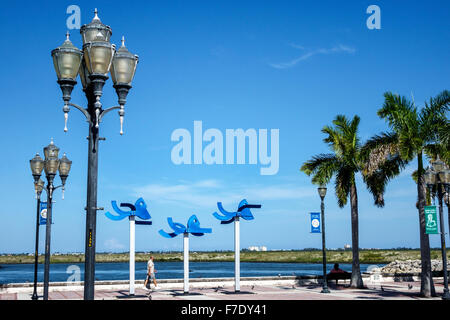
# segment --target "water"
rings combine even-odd
[[[241,277],[275,276],[312,275],[322,275],[322,264],[290,263],[255,263],[241,262]],[[190,262],[190,278],[196,278],[234,277],[234,262]],[[34,264],[0,264],[0,284],[11,283],[34,282]],[[119,263],[96,263],[96,280],[129,280],[129,265],[126,261]],[[183,278],[183,262],[159,262],[155,261],[155,267],[157,271],[156,276],[157,279],[178,279]],[[78,266],[80,271],[80,280],[83,281],[84,267],[83,263],[77,264],[51,264],[50,269],[50,281],[67,281],[69,276],[73,274],[74,267],[68,268],[72,266]],[[136,280],[145,279],[146,273],[146,263],[142,262],[136,262]],[[41,263],[38,268],[38,281],[42,283],[43,279],[44,266]],[[351,264],[340,264],[341,269],[351,272]],[[369,264],[361,264],[361,272],[365,272]],[[333,268],[333,264],[328,264],[327,267],[328,272]],[[385,266],[380,264],[380,267]]]

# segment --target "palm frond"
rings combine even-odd
[[[444,119],[446,120],[442,123],[442,125],[437,128],[438,134],[437,140],[447,149],[450,150],[450,122],[448,119]]]
[[[448,120],[446,114],[450,108],[450,91],[445,90],[434,98],[430,98],[429,103],[425,103],[425,107],[421,111],[419,114],[419,117],[421,125],[421,137],[422,135],[426,141],[435,140],[439,139],[439,133],[442,128],[448,128]]]
[[[415,181],[416,185],[418,181],[418,172],[416,169],[411,175],[412,179]]]
[[[377,167],[376,170],[367,175],[363,174],[363,179],[366,184],[367,188],[372,195],[374,199],[374,204],[379,207],[384,207],[384,194],[387,183],[392,179],[400,174],[401,170],[404,169],[408,162],[402,159],[402,157],[398,154],[397,154],[380,163]]]
[[[344,207],[347,203],[352,183],[354,183],[354,172],[347,167],[343,166],[338,171],[336,174],[335,185],[335,189],[336,195],[338,202],[339,207]]]
[[[432,96],[429,101],[430,102],[425,102],[425,108],[422,110],[424,115],[429,115],[427,114],[434,115],[441,115],[450,110],[450,91],[446,90],[444,90],[434,98]]]
[[[360,154],[360,160],[363,165],[362,172],[366,175],[370,175],[385,161],[394,155],[398,153],[399,149],[398,142],[398,135],[394,132],[382,132],[381,134],[373,136],[373,137],[366,141],[366,143],[362,146]]]
[[[329,145],[332,150],[338,157],[342,155],[345,151],[345,144],[342,138],[342,135],[334,128],[330,126],[324,126],[322,130],[323,134],[324,133],[328,135],[322,140]]]
[[[377,113],[380,118],[387,120],[388,124],[392,128],[397,132],[404,131],[409,128],[416,127],[413,122],[417,122],[416,116],[417,110],[415,106],[408,100],[405,97],[389,92],[384,93],[385,101],[381,109],[379,109]]]
[[[338,160],[334,154],[320,154],[312,158],[312,159],[305,162],[300,169],[303,172],[309,176],[313,175],[312,182],[319,184],[324,183],[328,183],[331,178],[336,171],[338,166]]]
[[[440,144],[429,144],[424,147],[425,155],[426,153],[427,157],[431,159],[436,160],[438,156],[443,161],[448,165],[450,165],[450,149],[445,146],[446,145]]]

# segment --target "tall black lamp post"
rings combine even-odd
[[[441,238],[442,263],[443,267],[444,289],[442,299],[446,300],[450,300],[450,295],[448,287],[447,257],[446,252],[445,235],[445,231],[443,213],[443,197],[445,193],[449,191],[450,183],[450,170],[446,166],[444,162],[439,159],[439,157],[434,161],[430,161],[431,165],[431,168],[427,168],[425,175],[425,181],[433,199],[436,193],[437,193],[439,205],[440,234]]]
[[[447,205],[448,212],[449,228],[450,231],[450,188],[447,184],[445,200],[445,204]]]
[[[38,264],[39,242],[39,233],[40,211],[40,205],[41,201],[40,200],[41,194],[44,188],[44,184],[45,184],[43,180],[39,178],[37,182],[35,180],[34,184],[36,195],[37,203],[36,224],[36,228],[35,251],[34,274],[34,284],[33,289],[32,300],[38,300],[37,289],[37,280]],[[35,156],[40,158],[39,153]]]
[[[321,199],[321,212],[322,242],[323,264],[323,287],[321,293],[330,293],[330,292],[327,285],[327,278],[326,257],[326,252],[325,231],[325,226],[324,203],[324,199],[326,195],[327,189],[325,185],[321,184],[318,188],[318,192]]]
[[[72,162],[65,156],[65,153],[61,159],[58,158],[59,148],[55,146],[52,140],[48,146],[44,148],[45,159],[43,160],[37,153],[34,158],[30,160],[30,165],[35,184],[40,185],[40,177],[43,169],[44,170],[47,182],[47,186],[44,186],[43,182],[41,183],[42,189],[45,189],[47,194],[47,204],[46,227],[45,252],[44,277],[44,300],[48,300],[49,275],[50,261],[50,246],[51,234],[52,212],[52,207],[53,191],[61,187],[64,195],[65,184],[71,167]],[[59,170],[62,185],[55,187],[53,185],[55,176]],[[37,300],[36,288],[37,266],[37,251],[35,254],[35,281],[34,294]],[[38,234],[36,237],[36,241],[38,241]],[[41,203],[38,199],[38,205]]]
[[[120,134],[123,134],[123,127],[124,107],[138,61],[138,56],[130,53],[125,46],[123,36],[121,47],[116,51],[115,45],[110,43],[110,38],[112,33],[111,28],[101,22],[95,9],[95,15],[91,23],[82,26],[80,30],[83,42],[83,51],[77,49],[69,39],[69,34],[63,44],[52,51],[54,66],[63,95],[64,105],[65,127],[63,131],[67,131],[67,125],[69,106],[73,106],[84,114],[89,125],[88,167],[86,213],[85,258],[84,289],[84,300],[94,300],[95,260],[96,228],[96,218],[97,210],[103,210],[97,206],[98,151],[98,141],[105,139],[99,137],[99,125],[105,114],[112,110],[117,109],[120,117]],[[118,98],[119,106],[103,109],[100,100],[105,82],[108,78],[110,72]],[[72,91],[76,83],[76,78],[79,74],[87,101],[87,109],[70,102]]]

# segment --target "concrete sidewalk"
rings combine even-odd
[[[128,285],[96,285],[95,300],[218,300],[415,300],[424,299],[419,296],[420,288],[420,282],[416,281],[404,282],[385,282],[373,285],[367,284],[367,289],[353,289],[345,285],[337,285],[330,283],[329,288],[331,292],[327,294],[320,293],[321,287],[320,283],[300,284],[289,281],[259,281],[252,284],[241,284],[241,294],[235,294],[233,287],[230,283],[224,285],[216,282],[198,282],[191,286],[190,295],[183,295],[182,287],[177,283],[162,283],[157,290],[147,291],[142,284],[137,284],[134,296],[128,296]],[[81,287],[50,287],[49,300],[83,300],[83,291]],[[23,290],[4,290],[0,294],[0,300],[31,300],[32,286]],[[429,298],[425,300],[439,300],[443,290],[442,281],[435,279],[435,286],[438,297]],[[38,288],[38,293],[42,299],[42,288]]]

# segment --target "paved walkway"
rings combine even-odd
[[[183,295],[182,290],[166,288],[153,291],[149,294],[152,300],[413,300],[424,299],[419,297],[420,287],[420,282],[383,282],[382,285],[369,286],[365,289],[352,289],[346,286],[330,284],[330,294],[321,294],[321,285],[314,284],[302,286],[283,286],[277,285],[273,286],[261,285],[241,287],[241,294],[235,294],[232,287],[204,288],[192,288],[189,295]],[[135,297],[128,296],[128,290],[106,289],[97,289],[95,295],[95,300],[149,300],[148,291],[141,286],[136,286]],[[83,299],[83,291],[50,291],[49,296],[49,300],[78,300]],[[0,293],[0,300],[29,300],[31,297],[31,293]],[[435,283],[436,292],[440,295],[437,297],[429,298],[426,300],[434,299],[439,300],[443,290],[442,283]]]

